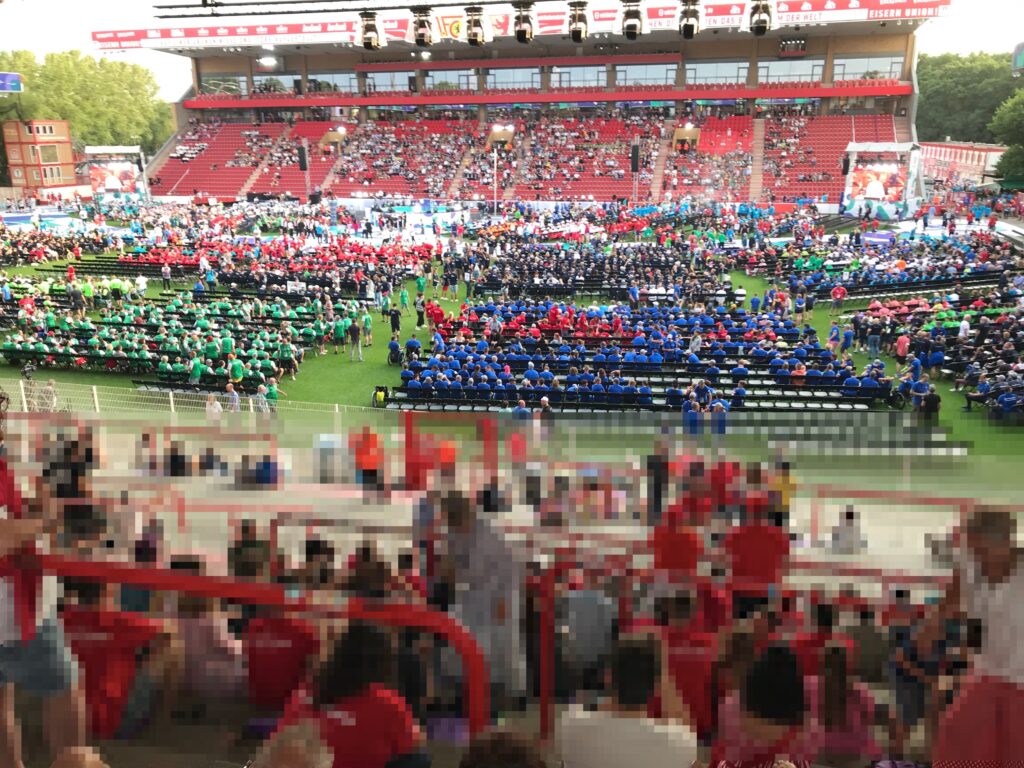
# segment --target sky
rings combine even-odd
[[[151,4],[143,0],[0,0],[0,50],[28,49],[40,56],[50,52],[78,49],[96,55],[101,53],[92,46],[91,32],[102,29],[129,29],[170,24],[154,20]],[[928,54],[952,53],[965,54],[977,51],[1008,52],[1024,40],[1024,0],[953,0],[945,16],[927,21],[918,31],[919,51]],[[191,84],[190,63],[185,57],[151,51],[117,51],[102,54],[116,59],[142,65],[152,70],[164,99],[176,102]]]

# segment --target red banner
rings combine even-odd
[[[566,11],[559,10],[557,11],[541,11],[536,13],[536,23],[537,25],[536,34],[540,35],[559,34],[565,34],[567,31],[567,24],[568,20]]]

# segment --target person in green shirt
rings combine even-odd
[[[418,293],[424,293],[426,288],[427,280],[426,276],[421,274],[416,279],[416,288]],[[407,301],[408,296],[406,296]]]
[[[409,303],[409,292],[407,288],[403,287],[400,292],[400,308],[403,315],[409,314],[410,310]]]
[[[334,350],[336,355],[339,353],[339,346],[344,352],[346,343],[347,323],[347,319],[343,317],[338,316],[334,319],[332,334]]]
[[[365,346],[369,347],[372,346],[372,329],[373,321],[372,316],[369,312],[364,310],[361,320],[362,320],[363,331],[366,341]]]
[[[241,360],[236,357],[232,352],[228,356],[228,372],[231,382],[237,384],[242,381],[244,374],[244,365]]]
[[[272,412],[276,412],[277,408],[277,404],[281,395],[287,396],[287,393],[280,389],[275,378],[269,378],[266,386],[267,390],[265,396]]]
[[[180,374],[184,373],[187,369],[186,365],[182,362],[180,357],[175,359],[175,361],[171,367],[172,373],[176,374]]]
[[[318,350],[317,355],[326,355],[325,344],[326,336],[328,332],[328,325],[324,320],[322,316],[318,315],[316,320],[313,323],[315,341]]]

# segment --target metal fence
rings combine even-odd
[[[52,385],[46,381],[36,379],[30,380],[0,377],[0,387],[10,396],[10,410],[18,412],[41,413],[77,413],[131,415],[175,414],[199,416],[207,416],[208,394],[156,389],[109,387],[59,382]],[[240,395],[238,407],[240,412],[254,414],[269,413],[323,420],[333,414],[375,412],[373,408],[289,400],[265,406],[255,397]],[[232,408],[225,394],[213,394],[226,414]]]

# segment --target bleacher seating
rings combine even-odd
[[[285,140],[295,146],[299,145],[305,140],[308,144],[309,191],[322,187],[339,156],[333,152],[319,146],[325,134],[335,129],[340,125],[344,125],[348,134],[353,133],[357,126],[351,123],[347,124],[323,121],[304,121],[296,123],[288,132]],[[266,166],[265,171],[259,174],[250,191],[257,193],[272,193],[289,192],[294,195],[305,193],[305,173],[300,170],[297,161],[284,164],[278,163]]]

